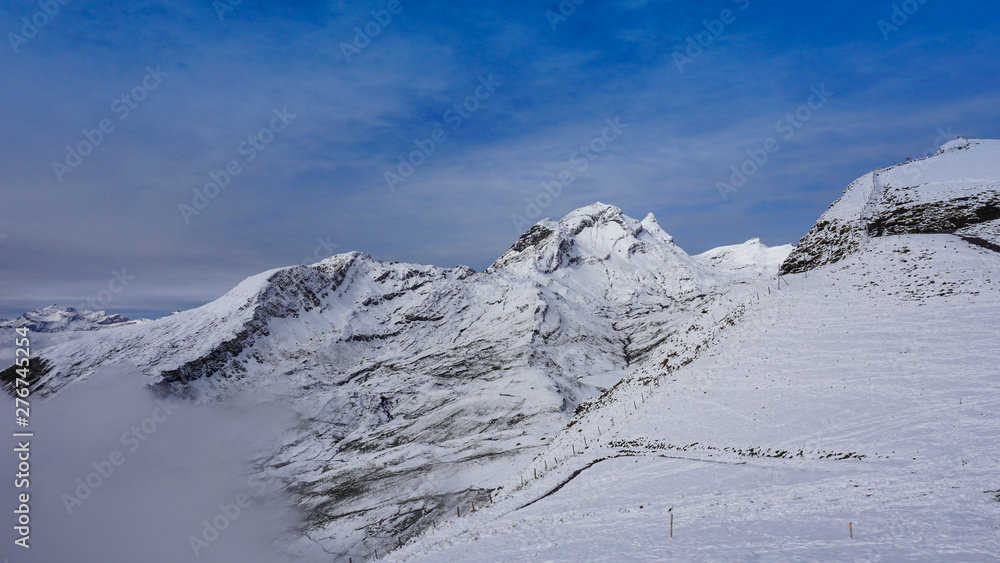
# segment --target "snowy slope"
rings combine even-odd
[[[721,337],[688,364],[672,371],[654,363],[638,373],[552,441],[550,448],[495,495],[495,502],[472,515],[444,523],[388,558],[401,561],[847,560],[978,561],[1000,558],[1000,448],[1000,351],[995,320],[1000,313],[1000,255],[949,235],[904,235],[878,238],[857,254],[804,275],[787,276],[788,285],[745,303],[736,323],[720,322]],[[669,536],[670,513],[675,519],[673,540]]]
[[[544,221],[527,233],[486,271],[381,262],[359,252],[338,255],[313,265],[276,269],[248,279],[214,303],[152,322],[94,334],[42,350],[35,367],[43,374],[39,392],[50,394],[90,378],[107,366],[127,362],[154,387],[192,401],[270,403],[292,409],[297,419],[279,450],[262,450],[254,465],[266,468],[292,488],[309,527],[288,550],[304,558],[320,559],[335,553],[359,558],[385,551],[463,505],[481,499],[527,463],[566,424],[579,404],[611,387],[671,337],[690,316],[737,291],[746,292],[767,283],[790,248],[769,250],[751,241],[736,261],[687,256],[650,216],[638,222],[612,206],[595,203],[556,221]]]

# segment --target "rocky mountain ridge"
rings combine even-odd
[[[1000,141],[958,138],[943,145],[934,156],[877,170],[863,176],[850,184],[841,198],[834,202],[800,241],[781,268],[782,273],[799,273],[822,265],[836,262],[857,251],[869,238],[902,234],[956,234],[976,243],[1000,245],[1000,159],[995,158],[1000,150]]]

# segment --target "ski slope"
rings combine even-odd
[[[947,234],[876,237],[860,253],[805,274],[788,275],[780,290],[751,297],[734,323],[723,322],[717,339],[689,363],[670,372],[654,361],[553,440],[549,449],[494,495],[494,503],[439,525],[386,558],[393,561],[995,561],[1000,555],[1000,504],[994,491],[1000,489],[1000,354],[996,319],[1000,313],[1000,255]]]

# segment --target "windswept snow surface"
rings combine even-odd
[[[1000,554],[1000,363],[997,322],[1000,311],[1000,255],[950,234],[881,236],[841,262],[785,278],[788,284],[740,303],[716,303],[688,341],[674,342],[554,439],[548,449],[493,495],[493,503],[436,526],[386,558],[391,561],[996,561]],[[697,353],[690,348],[706,340],[710,343]]]

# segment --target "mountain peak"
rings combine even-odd
[[[769,247],[763,243],[759,237],[754,237],[741,244],[729,245],[715,248],[694,257],[719,269],[732,271],[747,270],[774,273],[792,250],[792,246],[788,244],[774,247]]]
[[[572,211],[558,221],[558,225],[575,236],[587,229],[604,230],[610,227],[616,232],[620,231],[629,232],[634,236],[642,231],[641,223],[623,213],[622,209],[616,206],[596,202]],[[551,222],[547,220],[540,223]]]
[[[558,221],[542,220],[527,231],[487,271],[528,269],[524,273],[531,271],[550,273],[562,266],[593,260],[605,261],[618,252],[628,255],[645,250],[652,246],[669,247],[671,253],[678,251],[673,245],[673,238],[661,229],[654,216],[650,214],[641,222],[625,214],[620,207],[596,202],[572,211]]]
[[[598,201],[579,208],[572,211],[562,218],[559,222],[571,222],[578,219],[585,218],[589,218],[595,222],[617,222],[622,220],[625,216],[621,208],[613,205],[602,203]]]

